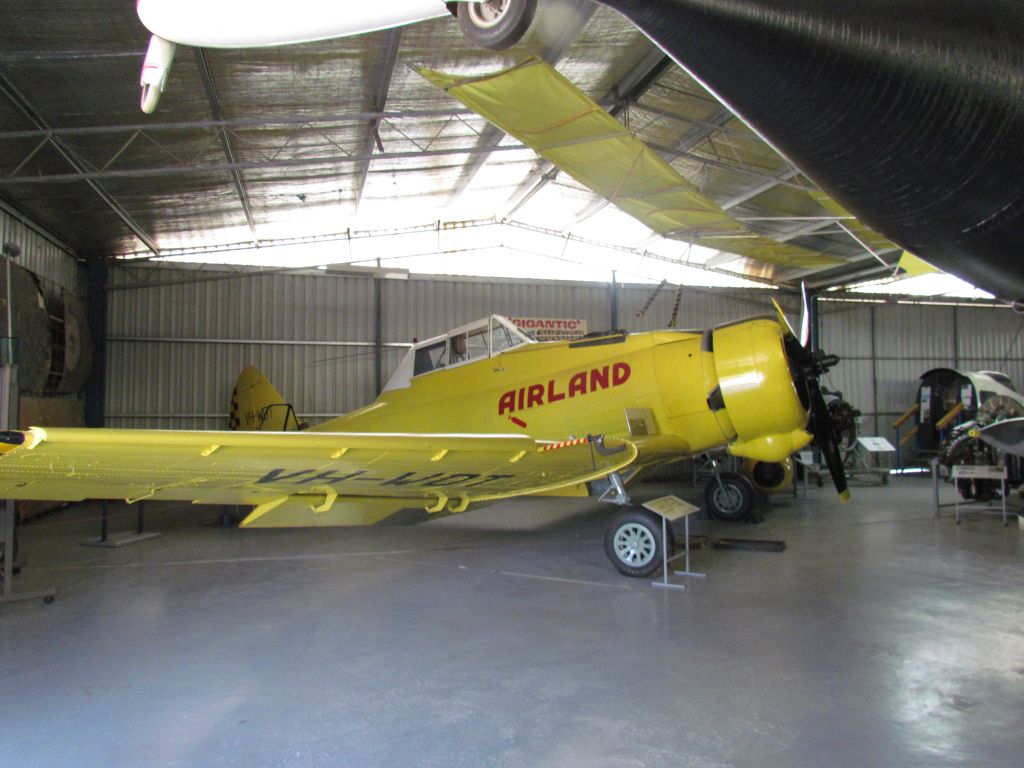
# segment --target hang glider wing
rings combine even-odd
[[[715,202],[701,193],[660,156],[548,64],[533,57],[507,71],[485,77],[459,78],[424,68],[418,70],[423,77],[544,157],[569,175],[661,235],[744,256],[770,265],[809,268],[843,265],[842,259],[758,235],[733,218]]]
[[[402,509],[416,508],[431,513],[464,511],[470,504],[556,489],[594,480],[629,465],[638,454],[630,441],[588,438],[549,444],[518,435],[217,432],[151,430],[34,428],[0,434],[0,498],[77,501],[87,499],[122,499],[131,502],[147,499],[186,500],[196,503],[252,505],[256,507],[242,525],[354,525],[374,523]]]

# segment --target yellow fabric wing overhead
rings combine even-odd
[[[836,200],[823,192],[809,192],[811,198],[833,216],[837,217],[839,224],[852,236],[876,253],[899,249],[897,245],[881,234],[870,228],[855,217],[841,204]]]
[[[917,277],[927,274],[938,273],[941,271],[929,263],[909,252],[904,250],[898,263],[899,269],[906,275],[910,277]]]
[[[904,275],[914,277],[941,271],[913,254],[904,250],[884,236],[868,227],[857,219],[836,200],[821,192],[815,192],[810,194],[814,200],[831,214],[837,217],[844,228],[864,246],[872,251],[876,256],[882,252],[901,250],[901,255],[897,265]]]
[[[758,235],[736,220],[684,178],[674,168],[612,116],[546,63],[533,57],[507,71],[485,77],[459,78],[423,68],[417,69],[422,76],[530,148],[581,183],[660,234],[718,250],[724,250],[770,264],[810,268],[843,264],[840,259]]]
[[[78,501],[85,499],[148,499],[187,500],[196,503],[256,505],[244,524],[303,525],[348,525],[373,523],[405,507],[433,512],[463,512],[469,504],[548,490],[594,480],[631,463],[638,453],[634,445],[622,439],[600,443],[586,439],[553,445],[517,435],[436,435],[298,432],[284,433],[48,428],[32,428],[26,431],[0,433],[0,498]]]

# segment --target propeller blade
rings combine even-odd
[[[801,282],[801,317],[799,342],[802,347],[808,348],[810,340],[810,318],[806,286],[805,282]]]
[[[810,403],[810,412],[809,429],[816,445],[823,455],[837,492],[844,503],[849,500],[850,495],[843,466],[843,461],[831,418],[816,376],[808,376],[805,381]]]
[[[778,322],[788,330],[790,336],[797,337],[785,314],[778,302],[773,297],[772,303],[776,310]]]

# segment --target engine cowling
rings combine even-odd
[[[725,436],[733,436],[727,447],[732,455],[767,462],[782,462],[809,443],[813,437],[805,428],[808,422],[807,409],[798,392],[795,376],[786,353],[783,327],[774,318],[758,318],[716,327],[705,342],[710,345],[718,384],[707,401]]]

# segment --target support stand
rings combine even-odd
[[[105,499],[102,503],[101,522],[101,536],[97,539],[92,539],[81,542],[83,546],[110,548],[116,548],[133,544],[160,536],[160,532],[144,532],[144,502],[138,502],[137,526],[135,532],[124,532],[108,535],[108,503]]]
[[[985,480],[999,480],[1001,489],[1001,513],[1003,525],[1008,526],[1006,498],[1009,489],[1007,479],[1007,471],[1005,466],[998,466],[954,465],[950,473],[950,477],[955,487],[958,480],[980,479]],[[961,503],[965,506],[979,502],[961,501],[959,491],[955,488],[956,496],[953,504],[939,504],[939,475],[944,468],[937,459],[932,459],[933,494],[936,517],[940,516],[940,510],[945,507],[953,506],[955,511],[955,520],[957,525],[961,523],[960,509]]]
[[[700,510],[699,508],[684,501],[675,496],[666,496],[641,505],[661,517],[662,527],[662,556],[663,560],[662,579],[650,582],[654,588],[685,590],[687,585],[669,582],[669,563],[680,558],[685,558],[685,569],[681,571],[672,571],[674,575],[687,578],[706,579],[706,574],[690,571],[690,546],[689,517]],[[669,522],[673,521],[684,518],[684,553],[669,558],[666,544],[668,540]]]
[[[882,485],[887,484],[891,465],[890,454],[896,453],[896,448],[884,437],[873,436],[871,437],[857,437],[855,448],[844,456],[844,469],[848,478],[855,478],[861,476],[875,476]],[[873,463],[877,455],[877,467]]]
[[[14,502],[7,499],[0,514],[0,530],[2,530],[2,540],[4,547],[3,572],[3,590],[0,596],[0,604],[4,604],[29,600],[40,600],[48,604],[53,602],[56,594],[56,589],[47,589],[29,592],[13,593],[14,551],[14,523],[16,511]]]

